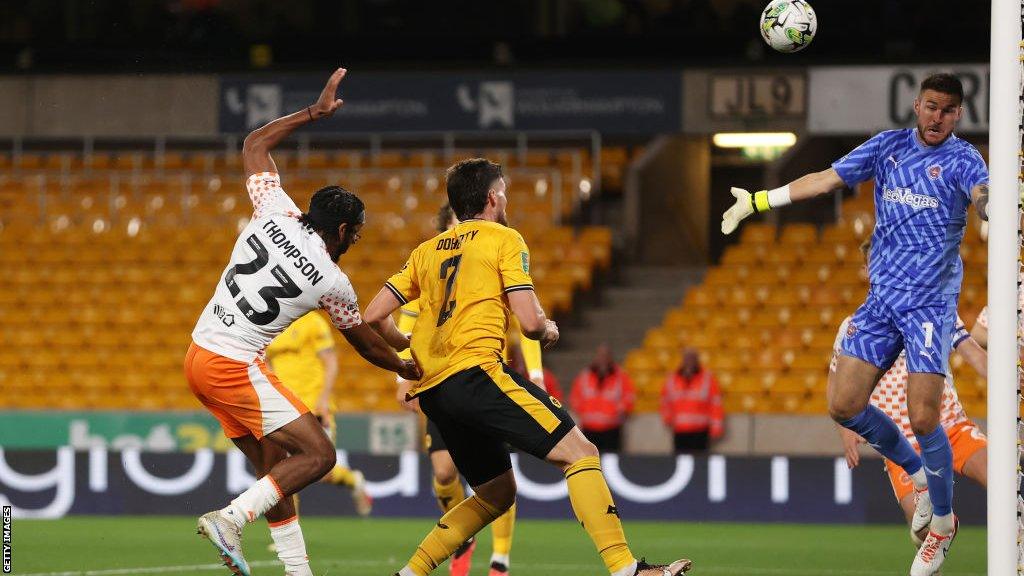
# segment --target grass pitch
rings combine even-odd
[[[907,574],[914,554],[903,526],[833,526],[811,525],[645,522],[627,522],[626,529],[634,553],[658,562],[685,556],[694,560],[693,575],[864,576]],[[15,520],[13,527],[13,574],[42,576],[116,576],[162,574],[215,576],[227,574],[210,543],[195,535],[195,517],[73,517],[55,521]],[[314,573],[320,576],[378,575],[389,576],[402,566],[433,522],[429,519],[369,519],[308,517],[301,520]],[[607,574],[586,533],[573,521],[520,520],[516,524],[511,558],[513,575],[596,576]],[[961,530],[942,572],[946,576],[985,576],[985,529],[967,526]],[[265,523],[250,524],[245,533],[245,552],[255,576],[283,574],[283,569],[266,547],[270,539]],[[490,553],[490,532],[484,529],[474,557],[473,576],[486,576]],[[434,573],[447,574],[447,564]]]

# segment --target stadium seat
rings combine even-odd
[[[818,234],[816,226],[809,224],[789,224],[784,226],[779,237],[779,244],[786,246],[794,245],[801,246],[807,246],[817,243]]]
[[[740,243],[744,245],[770,245],[775,243],[777,232],[777,228],[773,225],[756,222],[748,222],[741,227]]]

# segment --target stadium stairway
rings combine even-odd
[[[690,287],[702,283],[704,268],[679,268],[628,266],[618,272],[621,283],[608,286],[600,293],[600,305],[588,307],[580,312],[579,321],[569,326],[562,326],[561,340],[555,348],[544,353],[544,361],[557,376],[565,393],[569,392],[572,381],[581,369],[590,363],[598,345],[605,343],[610,345],[617,362],[621,363],[626,353],[641,343],[647,330],[659,324],[667,311],[678,303],[680,298]]]

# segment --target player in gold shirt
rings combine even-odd
[[[449,451],[436,426],[428,418],[424,442],[432,464],[434,492],[442,512],[447,512],[466,498],[464,487]],[[509,574],[511,545],[515,519],[515,505],[492,523],[492,551],[489,576],[503,576]],[[513,354],[518,352],[523,360],[532,382],[543,388],[543,368],[541,364],[541,348],[538,341],[529,339],[522,335],[516,322],[508,336],[522,340],[514,352],[510,343],[504,353],[505,363],[512,364]],[[476,545],[475,538],[471,537],[454,552],[449,563],[450,576],[467,576],[470,572],[472,556]],[[398,330],[405,334],[411,334],[419,314],[418,300],[401,307],[398,325]],[[448,230],[458,223],[450,206],[446,203],[440,208],[437,220],[439,233]],[[398,378],[398,399],[404,408],[416,411],[415,402],[405,402],[405,395],[410,385],[409,381]],[[411,359],[411,351],[405,350],[398,354],[405,359]]]
[[[364,312],[366,321],[398,350],[409,345],[409,339],[399,331],[390,314],[401,306],[419,298],[420,314],[411,336],[412,353],[424,372],[421,380],[412,384],[408,394],[439,430],[458,469],[475,493],[444,514],[397,575],[426,576],[468,539],[511,507],[515,500],[515,480],[505,443],[560,467],[566,478],[572,507],[612,576],[679,576],[691,567],[689,559],[657,567],[635,559],[628,545],[601,467],[597,449],[586,439],[562,405],[501,362],[511,313],[519,320],[523,334],[547,347],[558,341],[558,327],[546,317],[535,294],[529,271],[529,251],[520,234],[506,225],[506,183],[499,165],[480,158],[462,161],[448,169],[446,183],[449,202],[461,223],[414,248],[403,270],[391,277]]]
[[[315,310],[298,319],[272,341],[266,350],[267,361],[284,385],[290,389],[312,412],[320,422],[333,443],[336,439],[336,425],[333,414],[336,407],[332,396],[333,386],[337,376],[337,354],[329,322]],[[371,513],[372,500],[365,490],[365,480],[361,471],[337,465],[320,481],[350,488],[357,513],[365,517]]]

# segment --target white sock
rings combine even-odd
[[[930,526],[931,531],[944,536],[951,534],[954,527],[953,514],[951,513],[941,516],[937,515],[933,515]]]
[[[298,576],[312,575],[303,536],[297,515],[283,524],[275,526],[270,526],[270,532],[276,547],[279,560],[284,564],[286,574]]]
[[[259,480],[237,497],[226,507],[220,511],[222,516],[233,522],[241,529],[248,522],[253,522],[281,500],[282,494],[274,481],[267,475]]]
[[[403,569],[398,572],[398,576],[417,576],[415,572],[407,565]]]
[[[634,560],[633,562],[620,570],[615,572],[610,575],[612,576],[632,576],[636,573],[637,567],[637,562]]]
[[[913,482],[916,491],[920,492],[927,489],[927,479],[923,465],[920,470],[909,476]]]
[[[497,554],[492,554],[491,559],[491,563],[497,562],[503,565],[507,568],[510,566],[509,555]]]

